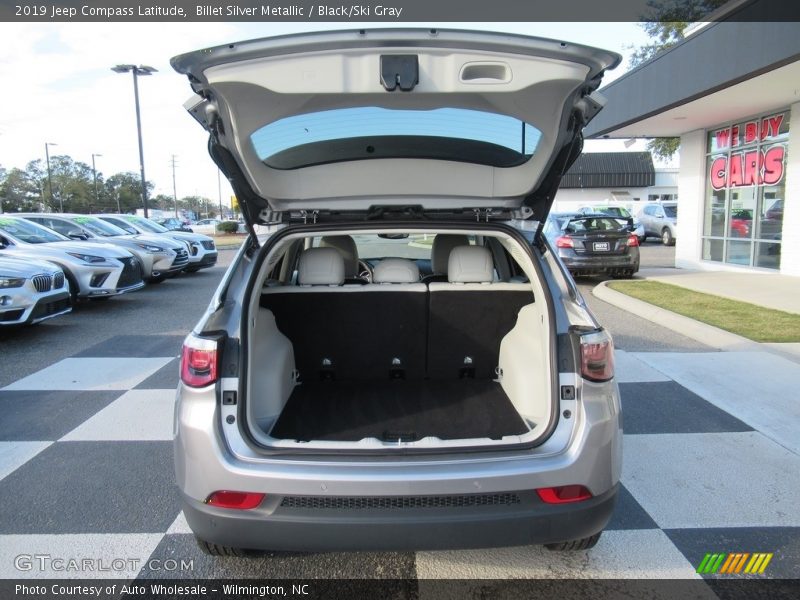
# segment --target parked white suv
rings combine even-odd
[[[593,547],[613,512],[621,466],[620,400],[614,376],[613,340],[588,311],[570,276],[541,232],[562,174],[581,152],[583,127],[603,105],[595,91],[605,70],[619,63],[619,55],[582,46],[506,34],[412,29],[296,35],[207,49],[173,58],[172,67],[188,76],[195,95],[185,106],[210,134],[210,155],[231,181],[251,233],[228,270],[204,316],[185,340],[175,414],[175,467],[185,515],[202,548],[213,554],[240,554],[243,549],[297,550],[454,548],[543,543],[556,550]],[[253,228],[270,223],[273,234],[260,241]]]
[[[0,326],[35,324],[71,311],[70,293],[68,284],[62,270],[54,264],[46,262],[0,255]]]

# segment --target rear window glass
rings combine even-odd
[[[250,136],[253,147],[260,160],[272,168],[288,169],[333,162],[374,158],[432,158],[507,167],[516,166],[525,162],[534,154],[541,138],[540,130],[510,116],[474,110],[451,108],[428,110],[399,110],[376,107],[354,107],[291,116],[266,125]]]
[[[677,218],[677,206],[663,206],[663,209],[667,217],[672,218]]]
[[[572,219],[565,229],[569,233],[577,233],[605,231],[615,231],[621,229],[627,225],[615,219],[614,218],[590,218]]]

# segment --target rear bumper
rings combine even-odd
[[[268,496],[259,508],[248,510],[217,509],[183,495],[183,510],[190,527],[199,538],[217,544],[250,549],[290,551],[403,550],[478,548],[553,543],[587,537],[603,530],[612,515],[617,493],[616,485],[606,493],[583,502],[558,505],[544,504],[533,491],[518,492],[519,502],[511,505],[434,508],[407,508],[376,510],[357,508],[344,509],[332,508],[288,508],[282,505],[282,498]]]
[[[613,256],[615,255],[600,256],[594,255],[590,257],[578,256],[573,253],[570,255],[561,255],[560,257],[565,266],[571,271],[592,272],[603,272],[610,269],[633,269],[638,272],[640,261],[639,252]]]

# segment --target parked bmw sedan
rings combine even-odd
[[[59,267],[51,263],[0,255],[0,326],[35,324],[54,317],[68,313],[72,310],[69,287],[63,272]]]
[[[640,258],[638,238],[635,233],[631,233],[627,219],[618,218],[602,215],[593,215],[553,213],[548,218],[543,231],[564,264],[573,275],[583,275],[605,273],[615,277],[629,278],[639,270]]]
[[[180,272],[188,265],[189,259],[187,249],[184,244],[155,235],[130,234],[112,224],[90,215],[66,214],[20,213],[19,216],[55,231],[69,238],[95,243],[102,242],[112,243],[117,246],[123,247],[136,256],[140,263],[144,279],[151,283],[159,283],[172,274]]]
[[[37,224],[18,217],[2,215],[0,219],[0,248],[3,254],[41,259],[54,263],[63,269],[70,286],[72,298],[104,298],[137,290],[145,286],[138,261],[128,250],[109,244],[100,244],[75,241]]]
[[[151,220],[134,215],[106,214],[98,214],[96,216],[133,234],[156,234],[168,237],[186,243],[189,248],[189,263],[185,270],[189,272],[195,272],[201,269],[211,267],[216,264],[218,255],[213,238],[195,233],[189,233],[169,230]]]

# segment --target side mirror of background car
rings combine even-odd
[[[79,230],[72,230],[68,232],[67,237],[78,240],[87,240],[89,236]]]

